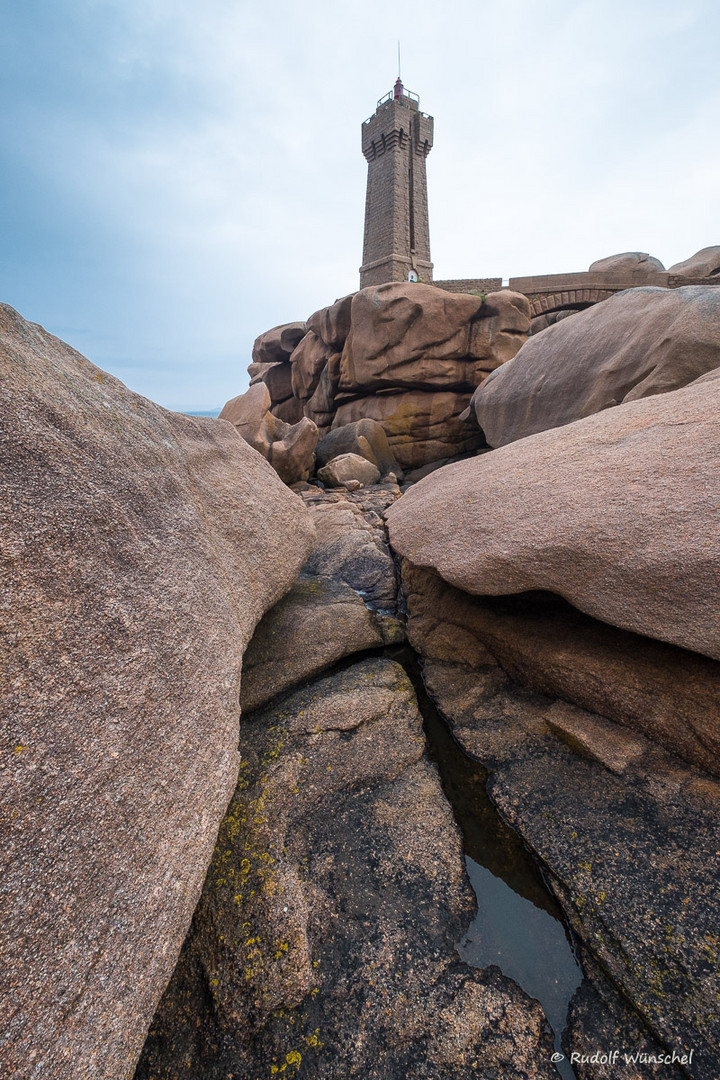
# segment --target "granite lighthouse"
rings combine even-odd
[[[362,124],[362,151],[368,163],[363,258],[360,274],[360,288],[395,281],[432,281],[433,266],[430,255],[426,169],[426,159],[433,145],[433,117],[420,111],[418,95],[406,90],[399,76],[393,89],[378,101],[375,113]]]

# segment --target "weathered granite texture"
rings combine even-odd
[[[676,264],[669,268],[669,273],[693,278],[717,276],[720,272],[720,245],[703,248],[688,259]]]
[[[306,322],[297,321],[274,327],[258,336],[254,343],[252,354],[252,362],[258,364],[287,363],[294,350],[308,330]]]
[[[442,458],[473,451],[484,445],[484,438],[474,422],[462,418],[470,399],[470,394],[444,390],[434,392],[425,390],[410,390],[404,392],[373,395],[354,399],[339,405],[334,413],[333,431],[367,418],[377,421],[384,429],[392,452],[403,469],[413,469]]]
[[[583,611],[604,622],[720,659],[720,625],[717,618],[717,597],[720,590],[720,486],[718,479],[720,380],[713,371],[683,389],[624,405],[555,430],[540,433],[476,458],[450,465],[419,482],[387,513],[392,546],[414,564],[434,570],[449,583],[472,594],[509,594],[541,589],[559,594]]]
[[[593,962],[587,950],[581,948],[583,967],[592,971],[592,981],[585,979],[573,998],[570,1007],[563,1045],[578,1080],[605,1080],[614,1074],[623,1080],[685,1080],[687,1073],[679,1063],[672,1064],[672,1054],[651,1035],[636,1012],[625,1005],[597,964]],[[692,1057],[689,1050],[673,1048],[679,1060]],[[606,1055],[605,1061],[598,1060],[601,1055]]]
[[[387,545],[382,519],[378,513],[400,495],[397,485],[354,495],[326,493],[309,485],[301,494],[316,526],[316,543],[296,583],[279,603],[267,613],[259,625],[246,653],[241,698],[243,713],[255,709],[304,680],[318,675],[345,657],[404,639],[404,629],[397,612],[397,582],[394,562]]]
[[[423,284],[394,283],[364,289],[354,295],[351,308],[350,331],[342,352],[338,394],[364,396],[382,390],[441,390],[472,391],[488,373],[515,355],[529,332],[529,304],[525,297],[508,291],[490,294],[486,297],[451,293]]]
[[[344,453],[356,453],[366,458],[378,468],[381,478],[392,472],[398,480],[402,478],[402,471],[391,450],[383,428],[380,424],[368,417],[354,423],[345,425],[327,433],[318,443],[316,450],[317,465],[321,467],[337,456]]]
[[[409,610],[407,638],[426,658],[475,664],[495,660],[514,681],[541,694],[557,697],[610,719],[663,745],[689,762],[714,774],[720,773],[720,662],[696,653],[613,627],[583,614],[558,597],[548,593],[530,593],[504,597],[472,596],[448,585],[435,574],[403,562],[403,587]]]
[[[290,355],[279,349],[289,332],[288,327],[278,327],[258,339],[250,367],[251,381],[263,380],[269,388],[271,413],[295,422],[301,410],[323,434],[370,418],[382,427],[400,466],[414,468],[431,461],[478,448],[484,442],[475,425],[458,421],[474,389],[489,373],[515,355],[530,331],[530,306],[525,296],[509,291],[475,295],[455,294],[427,285],[397,282],[365,288],[312,315],[306,324],[288,324],[294,331],[307,324],[307,333],[299,339]]]
[[[459,835],[435,771],[423,757],[424,739],[412,688],[401,667],[385,659],[364,661],[294,694],[276,708],[254,714],[241,728],[242,777],[222,828],[212,867],[179,965],[152,1026],[136,1080],[213,1080],[285,1073],[335,1080],[338,1076],[377,1080],[465,1080],[479,1075],[538,1080],[557,1080],[542,1009],[496,969],[474,971],[457,961],[454,946],[473,914],[473,897],[464,873]]]
[[[354,453],[345,453],[333,458],[323,467],[318,470],[318,480],[327,487],[338,487],[351,484],[354,488],[377,484],[380,480],[380,473],[377,467],[365,457]]]
[[[130,391],[45,331],[0,306],[0,445],[2,725],[7,749],[0,772],[2,811],[2,1041],[0,1073],[29,1080],[99,1080],[129,1076],[189,925],[237,772],[238,699],[242,654],[260,616],[290,586],[312,543],[312,524],[300,501],[227,424],[168,412]]]
[[[538,432],[560,426],[620,404],[676,390],[720,366],[720,288],[695,285],[671,290],[651,287],[630,289],[548,328],[527,342],[512,361],[481,385],[473,396],[471,409],[490,446],[497,447]]]
[[[269,462],[284,482],[289,485],[308,479],[314,466],[316,445],[318,440],[318,429],[312,420],[302,416],[296,423],[288,424],[271,413],[271,393],[266,383],[262,381],[251,386],[246,393],[228,401],[223,407],[219,418],[232,423],[242,438]]]
[[[646,273],[650,276],[656,273],[663,272],[665,268],[662,262],[649,254],[640,252],[626,252],[605,257],[592,263],[589,268],[589,272],[608,273]]]
[[[341,351],[350,331],[352,302],[355,294],[349,294],[330,305],[314,313],[307,321],[308,330],[313,332],[327,345]]]
[[[566,1050],[581,1052],[596,1038],[595,1050],[616,1046],[629,1052],[694,1053],[693,1066],[683,1074],[698,1080],[712,1080],[720,1046],[720,986],[717,956],[717,925],[720,908],[714,885],[720,866],[720,782],[665,751],[636,730],[631,731],[587,707],[627,703],[641,715],[654,710],[656,722],[667,723],[677,706],[692,705],[692,686],[720,666],[703,658],[683,688],[683,666],[693,656],[597,625],[544,594],[498,599],[463,595],[435,575],[403,562],[402,571],[408,614],[408,638],[421,657],[426,688],[464,751],[492,772],[487,791],[505,819],[541,861],[546,877],[582,945],[584,973],[591,982],[577,993],[565,1039]],[[697,728],[718,731],[717,707],[705,718],[702,703],[696,709]],[[626,1074],[588,1063],[579,1075],[586,1080]],[[627,1074],[645,1078],[677,1075],[643,1066]],[[609,694],[603,684],[619,683]],[[674,676],[681,682],[675,699]]]
[[[582,1018],[575,1009],[565,1041],[571,1048],[586,1045],[595,1032],[619,1034],[637,1041],[620,1049],[694,1052],[692,1066],[684,1074],[697,1080],[713,1080],[720,1047],[720,988],[717,975],[717,900],[714,885],[718,872],[720,784],[652,744],[603,718],[517,685],[491,658],[476,651],[471,663],[426,658],[423,669],[427,688],[464,750],[492,771],[488,791],[503,816],[541,860],[547,880],[592,963],[584,965],[595,995]],[[608,1075],[601,1067],[584,1069],[582,1076],[596,1080]],[[424,652],[423,632],[415,634],[415,644]],[[635,1075],[654,1076],[652,1069],[640,1069]],[[608,999],[597,998],[602,983]]]

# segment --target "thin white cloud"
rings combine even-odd
[[[246,386],[243,370],[254,336],[271,324],[299,317],[357,286],[366,168],[360,152],[360,124],[394,80],[397,38],[402,38],[404,79],[436,121],[435,147],[428,162],[432,246],[437,276],[509,275],[583,269],[596,257],[637,247],[671,263],[720,238],[716,194],[720,152],[716,147],[718,111],[713,43],[720,28],[720,10],[708,0],[635,0],[508,0],[480,6],[476,0],[416,1],[410,10],[371,0],[362,5],[316,0],[272,0],[263,6],[230,0],[76,0],[63,6],[68,47],[55,53],[37,21],[23,30],[19,12],[13,49],[16,102],[2,121],[4,146],[19,178],[9,195],[17,207],[16,250],[7,249],[4,281],[28,317],[83,330],[74,343],[140,390],[173,407],[217,405]]]

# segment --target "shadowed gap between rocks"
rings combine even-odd
[[[555,1049],[559,1054],[571,1000],[583,978],[572,934],[567,926],[560,906],[546,884],[538,861],[519,836],[504,820],[487,793],[488,770],[465,753],[427,692],[419,659],[410,645],[385,648],[385,654],[403,667],[412,683],[423,720],[429,756],[438,769],[443,789],[462,834],[467,871],[478,902],[478,913],[457,947],[458,954],[470,966],[482,968],[494,963],[542,1005],[554,1034]],[[576,1074],[566,1059],[555,1063],[564,1080],[573,1080]]]
[[[576,955],[576,945],[559,904],[546,883],[538,860],[519,835],[505,821],[486,791],[490,771],[463,751],[426,689],[420,659],[413,648],[407,643],[364,650],[350,654],[301,684],[309,686],[319,678],[349,670],[364,660],[385,657],[401,665],[413,685],[426,736],[428,756],[437,767],[443,789],[463,838],[466,867],[479,910],[456,948],[461,960],[478,970],[494,964],[542,1005],[554,1035],[555,1049],[559,1054],[571,999],[583,980],[583,973]],[[575,1080],[575,1072],[566,1060],[555,1063],[563,1080]],[[264,706],[275,707],[299,687],[295,684],[292,691],[279,694]]]

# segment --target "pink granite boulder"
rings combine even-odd
[[[308,478],[314,466],[315,450],[318,439],[318,430],[313,421],[305,417],[293,425],[285,423],[271,412],[271,400],[269,390],[263,381],[250,387],[247,392],[227,402],[220,413],[220,418],[233,424],[243,439],[267,460],[285,483],[289,485]]]
[[[350,332],[344,346],[340,368],[339,392],[347,396],[362,396],[382,390],[472,391],[489,372],[515,355],[527,336],[530,324],[529,302],[524,296],[506,291],[483,296],[456,294],[424,284],[394,283],[362,289],[352,299]]]
[[[238,775],[238,705],[242,656],[260,616],[289,588],[312,545],[311,524],[302,504],[227,423],[168,412],[129,390],[41,328],[0,306],[0,573],[4,631],[0,636],[4,752],[0,783],[3,865],[2,965],[3,1033],[0,1072],[4,1077],[109,1080],[131,1076],[159,998],[169,980],[197,902],[220,824]]]
[[[596,272],[603,273],[645,274],[649,275],[660,272],[664,272],[665,268],[661,261],[647,253],[637,252],[626,252],[603,258],[592,263],[589,268],[590,273]]]
[[[669,273],[691,278],[700,278],[720,275],[720,245],[705,247],[685,261],[675,264],[669,268]]]
[[[469,593],[499,595],[538,589],[558,593],[579,609],[605,622],[720,659],[720,624],[716,615],[720,590],[720,487],[717,462],[720,458],[720,371],[714,371],[680,390],[639,401],[519,441],[488,454],[444,467],[413,486],[387,513],[393,547],[413,564],[432,569],[452,585]]]
[[[672,290],[650,287],[627,290],[546,329],[529,340],[512,361],[486,380],[474,394],[471,408],[489,444],[496,447],[627,402],[678,389],[720,365],[720,290],[710,286],[689,286]]]

